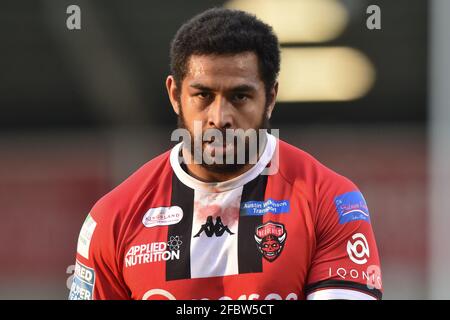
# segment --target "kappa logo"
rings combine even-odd
[[[174,206],[170,207],[162,207],[152,208],[147,211],[144,216],[142,221],[145,227],[150,227],[161,226],[172,225],[180,222],[183,217],[183,210],[178,206]]]
[[[256,228],[255,237],[259,251],[267,261],[272,262],[278,258],[282,251],[284,247],[287,236],[286,230],[283,224],[270,221]]]
[[[221,218],[220,216],[216,218],[216,222],[214,224],[213,222],[213,218],[212,216],[208,216],[205,224],[203,224],[198,232],[194,237],[199,237],[204,231],[207,237],[211,237],[216,234],[216,237],[220,237],[226,232],[231,235],[235,234],[234,233],[230,231],[230,229],[222,223]]]

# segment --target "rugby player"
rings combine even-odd
[[[278,88],[277,78],[280,67],[280,52],[278,40],[271,27],[249,14],[241,11],[214,8],[197,15],[180,27],[170,46],[171,73],[165,81],[172,108],[178,116],[178,127],[190,137],[147,163],[96,203],[84,222],[78,239],[75,274],[69,299],[296,299],[381,299],[382,291],[380,264],[368,208],[364,197],[354,183],[326,167],[309,154],[279,139],[267,130],[275,104]],[[235,135],[231,141],[218,137],[235,131],[246,132],[259,132],[255,140],[249,135]],[[244,161],[236,161],[242,154]]]

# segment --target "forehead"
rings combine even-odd
[[[189,60],[185,80],[188,85],[195,83],[199,83],[205,86],[216,89],[250,83],[258,87],[262,86],[262,82],[259,75],[258,58],[256,54],[252,52],[246,52],[242,53],[229,55],[192,55]]]

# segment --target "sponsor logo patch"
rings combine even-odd
[[[179,236],[171,236],[167,242],[155,242],[151,243],[132,246],[127,252],[125,259],[125,266],[126,268],[142,264],[146,264],[156,262],[172,260],[178,260],[180,257],[180,249],[182,242]]]
[[[271,293],[269,292],[264,294],[256,293],[246,294],[242,294],[231,297],[227,296],[217,297],[208,297],[210,298],[203,297],[197,298],[192,300],[298,300],[298,296],[297,293],[290,293],[285,296],[277,293]],[[153,299],[162,300],[178,300],[172,293],[163,289],[156,288],[146,291],[141,300],[155,300]]]
[[[200,229],[194,237],[194,238],[199,237],[200,237],[203,232],[204,232],[206,236],[210,238],[214,235],[217,237],[221,237],[226,231],[229,235],[233,235],[234,233],[230,231],[228,227],[223,224],[220,216],[217,217],[215,223],[213,222],[213,218],[212,216],[208,216],[206,222],[202,225]]]
[[[290,208],[290,204],[289,200],[279,200],[269,199],[265,201],[249,201],[241,203],[240,212],[240,216],[260,216],[264,215],[268,213],[277,214],[285,213],[289,212]]]
[[[368,260],[366,259],[370,257],[370,252],[368,243],[363,233],[357,233],[352,236],[352,240],[347,241],[347,252],[351,261],[359,265],[365,264]]]
[[[335,197],[335,203],[339,217],[339,223],[344,224],[348,222],[360,220],[366,221],[370,224],[370,220],[369,211],[366,202],[361,192],[357,191],[352,191]]]
[[[93,300],[93,291],[95,283],[95,273],[94,269],[88,267],[82,264],[78,261],[76,261],[75,270],[70,292],[69,296],[69,300]]]
[[[180,222],[183,217],[183,210],[178,206],[174,206],[170,207],[164,207],[152,208],[147,211],[144,216],[142,221],[144,226],[148,227],[163,226],[172,225]]]
[[[255,233],[254,237],[257,244],[258,249],[263,256],[267,261],[272,262],[278,258],[282,251],[284,247],[287,235],[286,229],[283,224],[272,222],[270,221],[266,223],[257,227]]]
[[[90,214],[86,217],[78,238],[77,251],[80,255],[87,259],[89,259],[89,249],[92,237],[95,230],[97,224]]]
[[[348,281],[365,281],[369,289],[373,289],[375,288],[379,290],[382,289],[382,283],[381,270],[378,265],[369,265],[367,269],[356,267],[358,268],[337,267],[329,267],[328,272],[329,279],[336,278]]]

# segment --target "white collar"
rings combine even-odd
[[[172,148],[170,155],[170,163],[173,170],[177,177],[183,184],[195,190],[200,190],[208,192],[221,192],[231,190],[242,186],[254,179],[264,170],[271,160],[275,151],[277,142],[275,137],[267,132],[267,140],[265,148],[258,161],[255,165],[241,175],[229,180],[221,182],[204,182],[197,179],[188,174],[180,165],[179,156],[183,142],[179,143]]]

